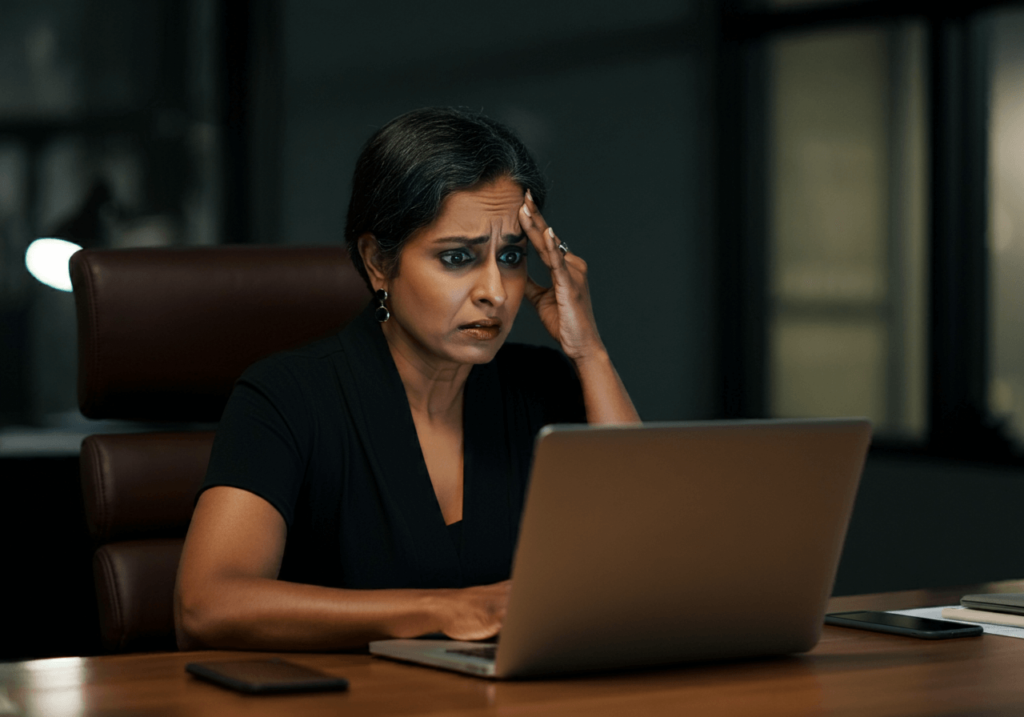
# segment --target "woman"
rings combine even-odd
[[[640,420],[600,341],[590,304],[586,264],[559,239],[540,214],[546,190],[533,158],[511,131],[492,120],[451,110],[425,109],[395,119],[370,138],[357,163],[346,229],[349,252],[374,297],[367,310],[342,332],[303,349],[258,362],[239,380],[224,413],[182,556],[175,599],[178,646],[312,650],[364,645],[370,640],[442,632],[456,639],[484,639],[500,630],[534,438],[542,424],[557,422],[626,423]],[[566,356],[545,348],[504,344],[525,294]],[[528,245],[551,272],[552,286],[544,289],[526,275]]]

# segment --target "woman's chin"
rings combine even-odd
[[[468,364],[485,364],[491,362],[505,342],[506,335],[500,334],[492,337],[461,336],[462,340],[457,350],[453,351],[454,357],[459,363]]]
[[[486,350],[482,347],[473,352],[473,355],[470,360],[465,362],[472,364],[486,364],[491,362],[494,358],[503,344],[503,340],[502,342],[497,342],[491,347],[487,347]]]

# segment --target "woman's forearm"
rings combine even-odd
[[[220,648],[306,650],[336,649],[364,645],[371,640],[392,637],[411,637],[441,630],[445,591],[413,590],[346,590],[254,577],[237,577],[218,580],[190,599],[184,596],[179,601],[179,646],[183,648]]]
[[[199,593],[180,592],[176,607],[178,639],[180,649],[213,648],[313,651],[363,646],[375,639],[407,638],[440,631],[455,639],[474,640],[485,639],[497,634],[504,619],[510,582],[459,589],[431,589],[355,590],[333,588],[254,577],[234,577],[212,581]]]
[[[374,639],[415,636],[438,631],[456,639],[477,640],[495,636],[504,619],[510,582],[456,589],[420,590],[350,590],[287,582],[278,580],[288,527],[280,513],[266,500],[246,490],[218,485],[203,492],[194,511],[180,562],[174,600],[176,632],[180,649],[227,648],[279,650],[322,650],[361,646]]]
[[[602,349],[583,359],[576,360],[575,365],[581,382],[588,423],[593,425],[610,424],[624,424],[641,423],[640,418],[631,400],[606,351]]]

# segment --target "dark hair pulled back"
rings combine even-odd
[[[484,116],[447,108],[426,108],[407,113],[391,121],[369,138],[356,163],[344,236],[352,261],[372,291],[368,273],[358,250],[358,238],[372,233],[379,247],[385,273],[390,277],[396,276],[402,248],[412,233],[436,220],[445,197],[455,192],[468,189],[507,176],[525,189],[529,189],[538,208],[543,209],[546,189],[542,175],[529,151],[511,129]]]

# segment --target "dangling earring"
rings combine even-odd
[[[375,317],[379,323],[383,323],[387,322],[391,315],[389,309],[385,306],[385,302],[389,297],[388,292],[384,289],[378,289],[375,293],[375,298],[380,302],[379,306],[375,309]]]

